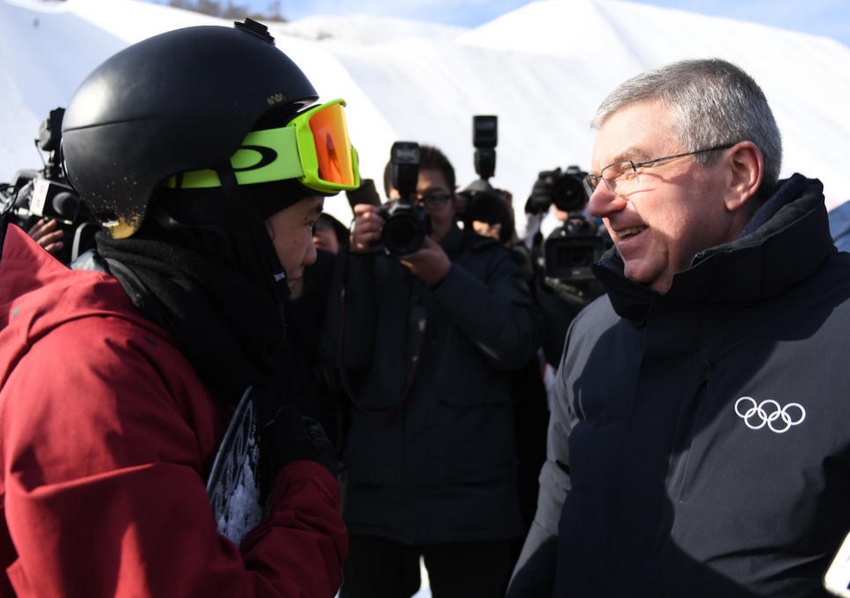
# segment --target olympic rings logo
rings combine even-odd
[[[793,426],[798,425],[804,421],[806,416],[805,408],[798,403],[792,403],[782,406],[776,401],[772,399],[767,399],[758,404],[752,397],[744,396],[737,400],[734,407],[736,413],[750,429],[757,430],[766,426],[774,432],[780,434],[785,432]]]

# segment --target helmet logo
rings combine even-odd
[[[238,168],[234,163],[234,172],[241,172],[261,169],[273,163],[277,160],[278,154],[274,149],[267,147],[251,145],[242,145],[239,150],[250,150],[259,153],[259,160],[252,164],[245,166],[240,164]],[[244,155],[242,155],[243,159],[248,157]]]
[[[277,93],[267,98],[267,104],[272,105],[279,104],[285,101],[285,97],[283,93]]]

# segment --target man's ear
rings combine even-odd
[[[728,190],[725,201],[726,208],[731,211],[740,209],[757,194],[763,178],[764,170],[764,163],[762,153],[756,145],[749,141],[737,143],[726,158],[730,174]]]

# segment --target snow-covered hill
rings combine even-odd
[[[456,166],[461,187],[475,180],[472,139],[472,115],[493,113],[499,117],[499,141],[494,185],[513,192],[518,215],[539,171],[576,164],[587,170],[593,136],[587,123],[604,96],[623,79],[649,67],[685,57],[719,56],[737,62],[760,82],[776,113],[785,143],[784,175],[797,171],[824,181],[829,208],[850,199],[850,174],[846,155],[850,134],[850,49],[833,40],[752,24],[616,0],[538,0],[472,30],[387,17],[361,16],[321,17],[270,26],[278,46],[300,65],[325,100],[345,97],[352,138],[360,153],[363,176],[380,180],[393,141],[408,140],[441,146]],[[138,0],[0,0],[0,181],[9,181],[17,169],[41,167],[34,141],[38,127],[53,107],[65,106],[79,83],[98,63],[128,44],[172,28],[212,23],[230,26],[229,22]],[[326,208],[346,223],[351,215],[345,199],[326,201]]]

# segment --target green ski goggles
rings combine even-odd
[[[292,179],[311,189],[324,194],[334,194],[344,190],[355,190],[360,184],[357,151],[351,146],[343,109],[345,101],[338,99],[309,109],[299,114],[284,127],[250,132],[230,159],[238,185],[246,185]],[[166,185],[170,188],[209,188],[222,186],[217,171],[205,169],[182,173],[169,178]]]

